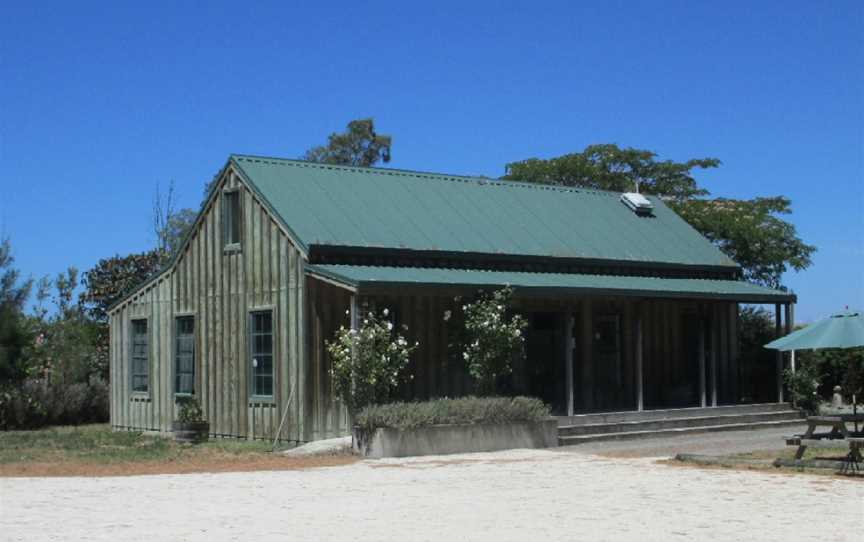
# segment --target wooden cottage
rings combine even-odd
[[[180,394],[199,398],[214,436],[310,441],[349,433],[348,416],[333,392],[324,344],[348,318],[345,313],[366,305],[390,308],[399,324],[408,325],[408,339],[421,343],[411,360],[412,382],[401,393],[417,399],[470,393],[470,383],[463,365],[447,356],[450,330],[443,314],[455,306],[457,296],[472,296],[479,288],[513,286],[516,308],[531,322],[526,337],[527,360],[506,383],[510,392],[541,397],[559,414],[721,405],[782,399],[778,367],[753,368],[738,355],[736,328],[738,303],[767,303],[786,308],[786,327],[790,326],[794,295],[742,282],[740,268],[655,197],[626,199],[617,193],[397,170],[338,166],[234,154],[221,171],[183,247],[166,269],[111,308],[111,427],[169,432]]]

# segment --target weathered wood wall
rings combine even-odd
[[[174,319],[181,314],[195,316],[195,389],[214,436],[273,439],[283,415],[287,415],[280,439],[307,441],[313,428],[305,426],[305,386],[297,385],[305,380],[303,327],[305,282],[303,257],[260,202],[229,166],[219,180],[220,186],[211,199],[188,244],[172,268],[111,312],[111,425],[117,429],[169,431],[176,414],[174,387]],[[246,327],[249,312],[258,309],[273,310],[274,358],[274,392],[272,400],[250,402],[249,380],[250,364]],[[130,360],[130,321],[137,318],[147,318],[150,344],[150,391],[145,394],[131,392],[129,380]],[[241,196],[242,221],[240,251],[227,251],[223,245],[221,192],[226,189],[239,189]]]

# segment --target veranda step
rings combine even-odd
[[[789,411],[792,407],[787,403],[761,403],[763,404],[734,405],[711,407],[691,407],[685,408],[614,412],[579,414],[572,416],[558,416],[559,426],[568,426],[595,423],[614,423],[630,421],[642,421],[673,418],[699,417],[729,414],[750,414],[783,411]]]
[[[697,433],[728,431],[752,430],[801,425],[803,421],[798,420],[790,420],[744,423],[676,428],[653,430],[632,431],[612,433],[569,436],[559,436],[559,445],[565,446],[604,441],[676,436]]]
[[[783,411],[741,414],[737,413],[705,416],[697,416],[599,423],[591,423],[563,426],[559,426],[559,436],[570,436],[656,430],[691,427],[699,427],[734,424],[792,420],[801,420],[802,414],[794,409]]]

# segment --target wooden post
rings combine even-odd
[[[699,377],[700,406],[704,409],[707,405],[706,366],[706,351],[705,328],[706,323],[704,318],[700,313],[699,320],[698,355]]]
[[[574,416],[575,393],[574,386],[574,368],[573,351],[575,347],[575,343],[573,335],[575,324],[575,319],[571,310],[564,314],[565,332],[565,367],[566,389],[566,412],[567,416]]]
[[[717,313],[716,306],[712,306],[711,310],[712,316],[710,319],[710,331],[712,339],[711,343],[710,356],[711,399],[711,407],[718,407],[718,387],[717,364],[717,354],[720,340],[720,336],[717,324]]]
[[[589,411],[593,409],[594,405],[593,351],[593,337],[592,304],[590,298],[585,298],[582,303],[581,328],[580,339],[581,337],[581,358],[583,410]]]
[[[643,341],[642,318],[642,304],[637,304],[635,315],[635,368],[637,411],[644,411],[643,377]]]
[[[783,383],[783,353],[779,349],[776,353],[776,371],[777,401],[780,403],[784,402]],[[781,337],[781,304],[777,303],[775,306],[775,339]]]

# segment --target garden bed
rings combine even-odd
[[[442,399],[416,403],[398,403],[368,407],[357,416],[353,434],[353,448],[359,454],[369,458],[398,457],[496,451],[519,448],[544,448],[557,446],[557,422],[549,416],[549,408],[537,399],[521,397],[511,398],[472,398]]]

